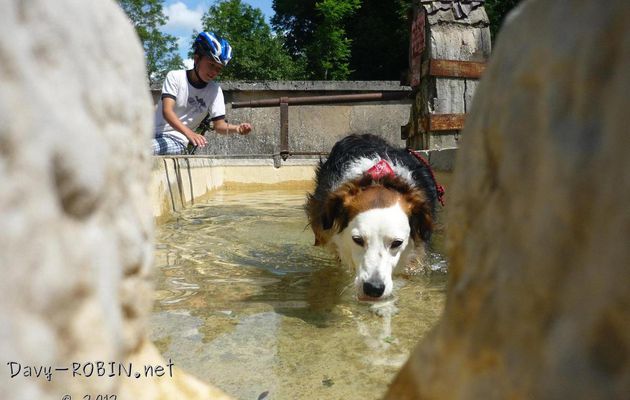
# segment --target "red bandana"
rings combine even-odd
[[[394,176],[394,171],[386,160],[381,160],[365,172],[365,174],[369,175],[373,180],[377,180],[382,178],[386,176]]]

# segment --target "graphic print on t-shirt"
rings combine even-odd
[[[194,107],[194,109],[193,113],[200,113],[204,112],[207,108],[207,106],[203,98],[200,98],[196,96],[194,98],[189,96],[188,101],[188,105],[192,107]]]

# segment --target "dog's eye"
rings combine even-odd
[[[364,239],[362,237],[358,236],[352,236],[352,240],[358,245],[360,246],[364,246]]]
[[[397,248],[401,246],[403,242],[402,240],[395,240],[391,243],[390,248],[393,249]]]

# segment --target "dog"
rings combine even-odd
[[[325,162],[321,160],[316,170],[314,193],[307,193],[305,209],[309,223],[315,237],[315,245],[327,247],[336,254],[342,263],[354,269],[358,300],[373,301],[387,298],[392,294],[393,288],[392,272],[398,267],[404,266],[418,250],[423,250],[433,231],[436,200],[441,200],[443,189],[438,185],[428,164],[408,150],[394,147],[381,138],[371,134],[353,134],[342,139],[335,144]]]

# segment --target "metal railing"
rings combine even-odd
[[[329,153],[317,152],[291,151],[289,147],[289,105],[323,105],[343,103],[349,103],[379,101],[399,100],[411,97],[412,91],[393,91],[391,92],[380,92],[353,94],[337,95],[312,96],[292,97],[284,97],[236,102],[231,103],[232,109],[243,108],[280,107],[280,148],[279,153],[273,155],[275,164],[280,167],[280,160],[275,157],[278,156],[285,161],[290,155],[326,155]]]

